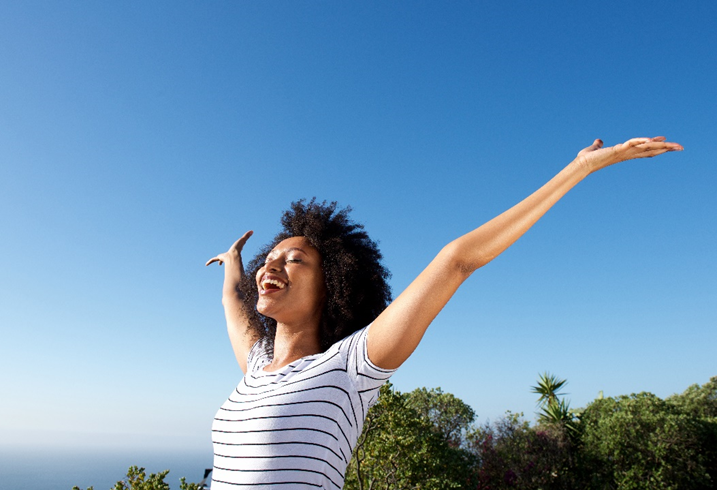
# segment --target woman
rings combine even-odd
[[[248,232],[227,251],[206,262],[225,264],[223,300],[230,339],[244,378],[218,412],[213,425],[215,464],[212,488],[342,488],[344,474],[369,407],[375,402],[380,385],[412,354],[433,319],[472,272],[494,259],[528,230],[539,218],[576,184],[593,172],[619,162],[683,149],[681,145],[658,138],[636,138],[607,149],[599,139],[579,153],[576,159],[532,195],[482,226],[446,245],[420,275],[391,304],[386,269],[380,264],[381,254],[360,226],[349,221],[346,210],[336,212],[336,205],[297,202],[283,217],[284,231],[249,264],[249,274],[244,274],[240,253],[252,232]]]

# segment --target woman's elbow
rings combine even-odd
[[[459,239],[451,242],[442,249],[439,256],[443,258],[450,269],[467,278],[476,270],[491,261],[474,250],[468,249]]]

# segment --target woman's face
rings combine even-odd
[[[320,253],[303,237],[293,237],[280,242],[268,255],[264,265],[258,271],[256,277],[259,294],[257,309],[262,315],[272,318],[281,324],[301,326],[307,324],[318,326],[326,297],[326,291]]]

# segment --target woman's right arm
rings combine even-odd
[[[373,322],[368,333],[367,346],[369,359],[380,368],[395,369],[407,359],[418,345],[429,325],[459,287],[474,271],[488,263],[508,248],[530,228],[561,198],[572,188],[590,174],[613,164],[628,160],[651,157],[672,151],[679,151],[683,149],[679,144],[666,142],[664,137],[636,138],[605,149],[601,140],[597,140],[590,146],[582,150],[575,159],[542,187],[514,206],[488,222],[448,244],[416,279]]]
[[[241,256],[241,252],[245,243],[254,232],[248,231],[231,246],[229,250],[210,259],[206,264],[207,266],[215,262],[225,266],[225,274],[222,295],[222,303],[224,307],[229,337],[237,360],[243,372],[247,372],[247,359],[250,349],[259,338],[257,333],[250,325],[250,316],[246,310],[243,294],[240,289],[240,285],[244,272]]]

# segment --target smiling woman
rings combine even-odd
[[[545,185],[513,207],[473,231],[449,243],[396,300],[391,303],[388,276],[376,244],[369,239],[362,226],[348,219],[349,209],[337,210],[337,204],[298,201],[282,216],[283,229],[270,244],[263,248],[244,273],[240,251],[253,232],[248,232],[226,252],[207,261],[226,264],[223,297],[229,335],[237,360],[246,375],[215,416],[213,427],[215,462],[212,488],[342,488],[345,471],[368,410],[377,399],[379,388],[414,351],[433,319],[472,273],[508,248],[573,187],[591,173],[618,162],[680,150],[682,146],[657,138],[636,138],[606,149],[599,139],[579,153],[573,161]]]
[[[246,375],[235,391],[220,409],[213,424],[215,451],[214,485],[220,489],[224,484],[291,485],[302,487],[341,488],[345,470],[369,407],[376,399],[380,387],[393,371],[378,368],[369,361],[366,351],[366,327],[387,305],[390,299],[389,274],[381,263],[381,254],[360,225],[349,220],[350,209],[338,209],[336,204],[312,202],[296,201],[282,217],[283,230],[249,263],[246,274],[242,267],[240,251],[253,232],[247,232],[229,251],[210,260],[226,263],[223,299],[230,338],[238,361]]]

